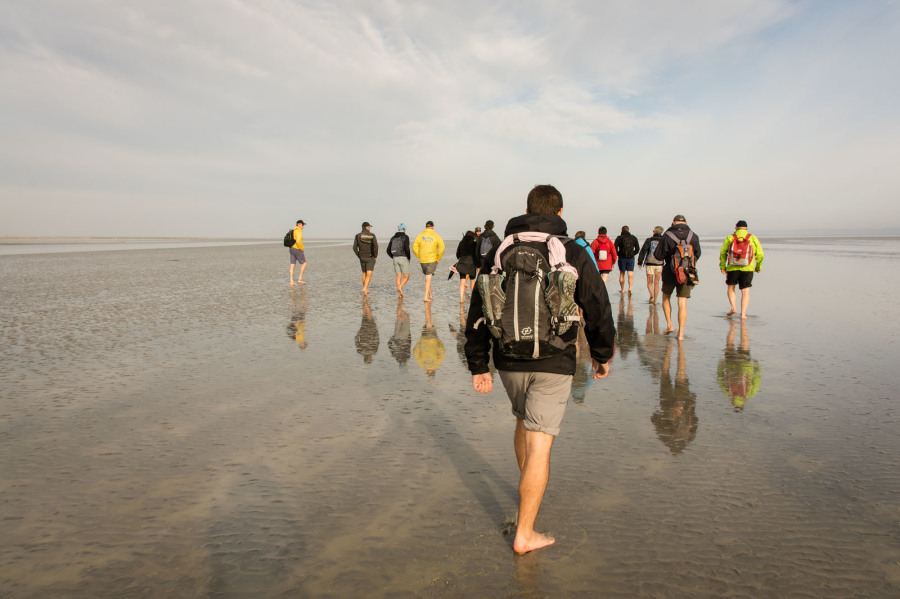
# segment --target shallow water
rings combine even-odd
[[[755,280],[747,323],[724,317],[728,302],[715,259],[721,240],[706,242],[683,345],[658,333],[666,328],[661,309],[649,305],[639,271],[631,301],[608,283],[620,334],[611,377],[592,382],[580,373],[553,454],[553,471],[537,526],[558,538],[556,547],[514,558],[508,533],[515,512],[517,473],[511,445],[513,421],[502,389],[484,397],[472,391],[461,353],[457,284],[437,275],[434,307],[427,313],[416,264],[402,304],[395,297],[389,260],[378,259],[369,301],[361,301],[358,265],[348,245],[310,248],[305,287],[287,287],[287,251],[274,245],[0,256],[0,522],[0,597],[342,597],[346,596],[895,597],[900,593],[900,482],[894,371],[900,358],[893,321],[900,283],[884,274],[895,270],[900,240],[763,240],[767,263]]]

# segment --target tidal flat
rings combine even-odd
[[[454,242],[434,278],[435,300],[430,308],[422,300],[422,275],[415,260],[405,299],[397,300],[389,258],[379,257],[367,301],[362,298],[358,263],[348,243],[308,243],[306,285],[288,287],[288,251],[273,244],[0,255],[0,596],[13,598],[80,597],[895,597],[900,595],[900,434],[896,396],[897,332],[899,239],[763,238],[765,268],[754,280],[748,320],[728,317],[724,280],[716,264],[722,239],[703,237],[699,284],[690,300],[685,342],[666,336],[662,308],[648,304],[643,271],[635,272],[634,294],[622,296],[613,272],[607,285],[619,335],[610,378],[589,380],[585,350],[552,459],[551,478],[536,526],[556,537],[556,546],[517,558],[511,549],[518,474],[512,450],[513,417],[498,378],[491,395],[475,394],[464,362],[457,280],[446,281]]]

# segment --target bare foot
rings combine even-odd
[[[305,284],[305,281],[298,279],[297,284]]]
[[[741,319],[746,319],[747,317],[747,315],[745,314],[741,314]]]
[[[404,295],[401,289],[398,289],[398,297],[402,298]]]
[[[295,286],[296,284],[292,279],[290,282],[290,286]]]
[[[681,341],[684,340],[684,335],[679,330],[679,335],[677,336],[677,340]]]
[[[551,545],[555,543],[555,539],[537,532],[532,532],[529,538],[525,538],[517,533],[513,546],[514,551],[518,554],[522,554],[542,548]]]
[[[368,294],[368,290],[365,288],[364,289],[363,287],[362,292],[366,297]]]
[[[731,309],[726,315],[730,316],[736,313],[736,311],[735,309]]]
[[[674,332],[674,329],[672,328],[670,328],[664,331],[664,335],[668,335]]]
[[[425,298],[424,301],[426,303],[433,301],[429,298]]]

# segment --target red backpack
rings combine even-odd
[[[743,267],[751,265],[754,259],[754,254],[753,245],[751,242],[752,235],[748,233],[741,242],[735,234],[733,237],[733,241],[728,253],[728,265]]]

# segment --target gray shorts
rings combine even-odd
[[[400,274],[409,274],[409,259],[404,256],[396,256],[392,258],[395,273]]]
[[[436,271],[438,263],[436,261],[431,263],[422,263],[420,264],[423,274],[428,275],[433,275]]]
[[[375,266],[376,258],[370,257],[365,258],[361,257],[359,258],[361,270],[364,273],[368,271],[373,271]]]
[[[526,430],[540,432],[555,436],[559,434],[559,427],[564,414],[571,390],[573,376],[552,373],[497,371],[512,403],[512,412],[517,418],[523,420],[523,425]]]
[[[290,258],[291,264],[301,264],[306,263],[306,259],[303,250],[296,248],[289,248]]]

